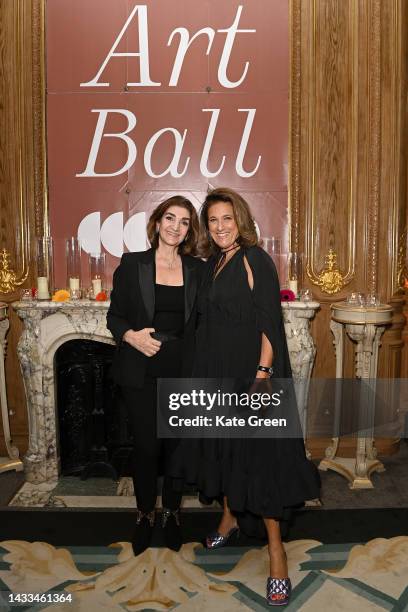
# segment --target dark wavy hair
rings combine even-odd
[[[256,231],[255,224],[248,204],[245,199],[236,192],[229,188],[216,188],[209,192],[200,210],[200,221],[199,250],[201,257],[208,257],[219,252],[219,248],[210,237],[208,226],[208,211],[211,205],[220,202],[226,202],[232,205],[234,216],[238,227],[239,235],[237,241],[242,247],[248,247],[260,244]]]
[[[147,236],[152,248],[157,249],[159,242],[159,237],[156,229],[156,225],[171,206],[177,206],[185,208],[190,214],[190,225],[185,240],[178,246],[178,253],[183,254],[196,255],[199,232],[199,223],[196,211],[190,200],[181,195],[177,195],[169,198],[158,205],[153,211],[149,219],[147,226]]]

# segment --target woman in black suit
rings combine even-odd
[[[146,230],[152,247],[144,252],[123,254],[120,265],[114,272],[110,307],[107,316],[107,325],[117,344],[113,367],[114,380],[121,388],[134,438],[134,460],[133,477],[137,506],[136,527],[132,543],[135,556],[144,551],[150,544],[155,515],[160,456],[164,454],[164,478],[162,494],[162,524],[167,546],[175,551],[180,548],[182,540],[179,526],[180,486],[174,488],[172,478],[165,472],[177,444],[174,440],[159,440],[156,435],[156,379],[188,376],[193,352],[195,323],[194,308],[202,261],[195,257],[198,233],[198,219],[195,209],[189,200],[181,196],[173,196],[162,203],[153,211]]]

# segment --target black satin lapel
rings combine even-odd
[[[190,317],[192,311],[197,290],[197,280],[195,270],[187,266],[183,260],[183,267],[184,289],[185,311],[185,323],[187,323]]]
[[[155,269],[154,262],[153,260],[149,262],[138,262],[139,276],[139,281],[141,294],[150,323],[152,323],[154,317],[155,303]]]

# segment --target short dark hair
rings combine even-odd
[[[200,254],[203,258],[216,253],[220,250],[209,237],[208,222],[208,211],[211,205],[220,202],[227,202],[232,205],[234,216],[238,227],[239,235],[237,241],[241,246],[246,247],[254,246],[260,244],[256,231],[255,223],[248,204],[244,198],[236,192],[229,188],[216,188],[209,192],[200,210],[200,224],[199,247]]]
[[[179,253],[184,254],[196,255],[199,231],[199,223],[196,211],[190,200],[180,195],[175,195],[165,200],[156,207],[151,214],[147,226],[147,236],[152,248],[157,249],[159,242],[159,237],[156,229],[156,225],[171,206],[179,206],[185,208],[190,214],[190,223],[188,232],[184,241],[179,245],[178,249]]]

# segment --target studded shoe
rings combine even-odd
[[[207,549],[213,549],[220,548],[226,545],[230,539],[235,533],[237,538],[239,537],[239,533],[240,531],[238,526],[234,526],[236,527],[231,528],[225,536],[221,535],[218,531],[216,531],[206,536],[206,545]]]
[[[155,509],[148,513],[144,513],[137,509],[136,512],[136,526],[132,540],[132,546],[135,557],[136,556],[142,553],[150,546],[155,520]]]
[[[163,508],[161,519],[161,525],[164,530],[164,536],[166,547],[172,550],[176,551],[180,550],[182,543],[182,538],[180,524],[180,513],[179,509],[173,510]]]
[[[279,579],[271,577],[268,577],[267,581],[266,592],[266,598],[268,605],[275,606],[280,606],[287,605],[289,602],[292,588],[290,578]]]

